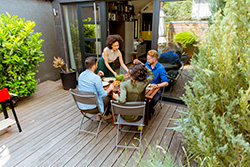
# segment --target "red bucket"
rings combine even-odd
[[[6,100],[9,100],[10,98],[10,96],[7,88],[2,88],[4,89],[0,90],[0,102],[2,102]]]

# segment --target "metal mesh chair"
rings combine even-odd
[[[116,114],[117,116],[117,118],[114,123],[117,125],[116,147],[116,152],[118,147],[129,148],[135,148],[141,150],[142,131],[143,130],[145,114],[145,108],[146,102],[127,102],[123,104],[121,104],[112,100],[111,101],[111,109],[113,116],[114,119]],[[124,132],[139,133],[140,135],[139,145],[138,147],[134,146],[131,146],[119,145],[119,132]],[[141,118],[139,121],[135,122],[129,122],[124,119],[123,119],[121,115],[131,115],[140,116]],[[140,126],[142,127],[140,131],[124,130],[122,129],[120,125],[136,126]]]
[[[96,93],[94,92],[89,92],[78,90],[69,89],[70,93],[71,93],[76,104],[82,115],[82,117],[79,128],[78,135],[80,132],[84,132],[96,135],[95,139],[96,138],[97,138],[102,121],[107,109],[103,112],[105,113],[101,113],[100,107],[98,102]],[[99,124],[96,132],[89,131],[82,129],[81,129],[83,121],[85,117],[92,120],[97,121],[99,121]],[[79,103],[81,103],[91,105],[96,105],[97,107],[97,112],[93,113],[92,111],[94,110],[83,110],[79,107]],[[97,114],[98,112],[101,116],[101,120],[100,121],[92,118],[86,115],[89,114],[93,114],[93,115]]]

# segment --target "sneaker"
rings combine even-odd
[[[138,131],[141,131],[142,127],[143,126],[138,126]]]
[[[104,115],[104,120],[107,120],[112,118],[112,114],[108,114],[110,115]]]

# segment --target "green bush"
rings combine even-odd
[[[195,43],[197,39],[195,34],[191,32],[185,31],[181,31],[183,32],[179,32],[178,35],[177,33],[173,39],[174,42],[178,42],[182,44],[183,46],[183,48],[187,48],[191,46]]]
[[[7,12],[7,16],[0,14],[0,84],[1,82],[0,89],[5,87],[9,89],[13,93],[18,94],[20,97],[30,95],[35,92],[35,87],[37,84],[34,77],[36,72],[37,72],[36,68],[40,62],[44,60],[42,51],[40,49],[42,45],[43,40],[38,38],[41,36],[41,33],[34,33],[33,27],[35,26],[35,23],[31,21],[27,21],[23,18],[19,18],[16,16],[10,16]]]
[[[203,44],[199,46],[199,53],[196,59],[192,59],[192,63],[194,70],[194,79],[185,86],[186,94],[183,98],[188,107],[188,112],[184,113],[182,118],[177,122],[179,126],[175,129],[179,131],[185,136],[184,143],[188,146],[188,150],[199,163],[203,163],[203,166],[219,167],[238,166],[250,166],[250,90],[250,75],[249,71],[250,67],[250,23],[250,9],[249,11],[250,1],[242,0],[228,0],[224,9],[224,17],[220,12],[214,15],[213,22]]]
[[[192,6],[193,0],[188,0],[184,1],[168,2],[164,2],[163,9],[166,15],[167,16],[165,21],[167,22],[174,21],[187,20],[191,20],[192,8]]]

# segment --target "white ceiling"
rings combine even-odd
[[[134,9],[136,13],[137,14],[140,10],[143,14],[143,9],[147,8],[147,10],[152,8],[153,6],[153,0],[132,0],[131,3],[132,4],[134,5]]]

